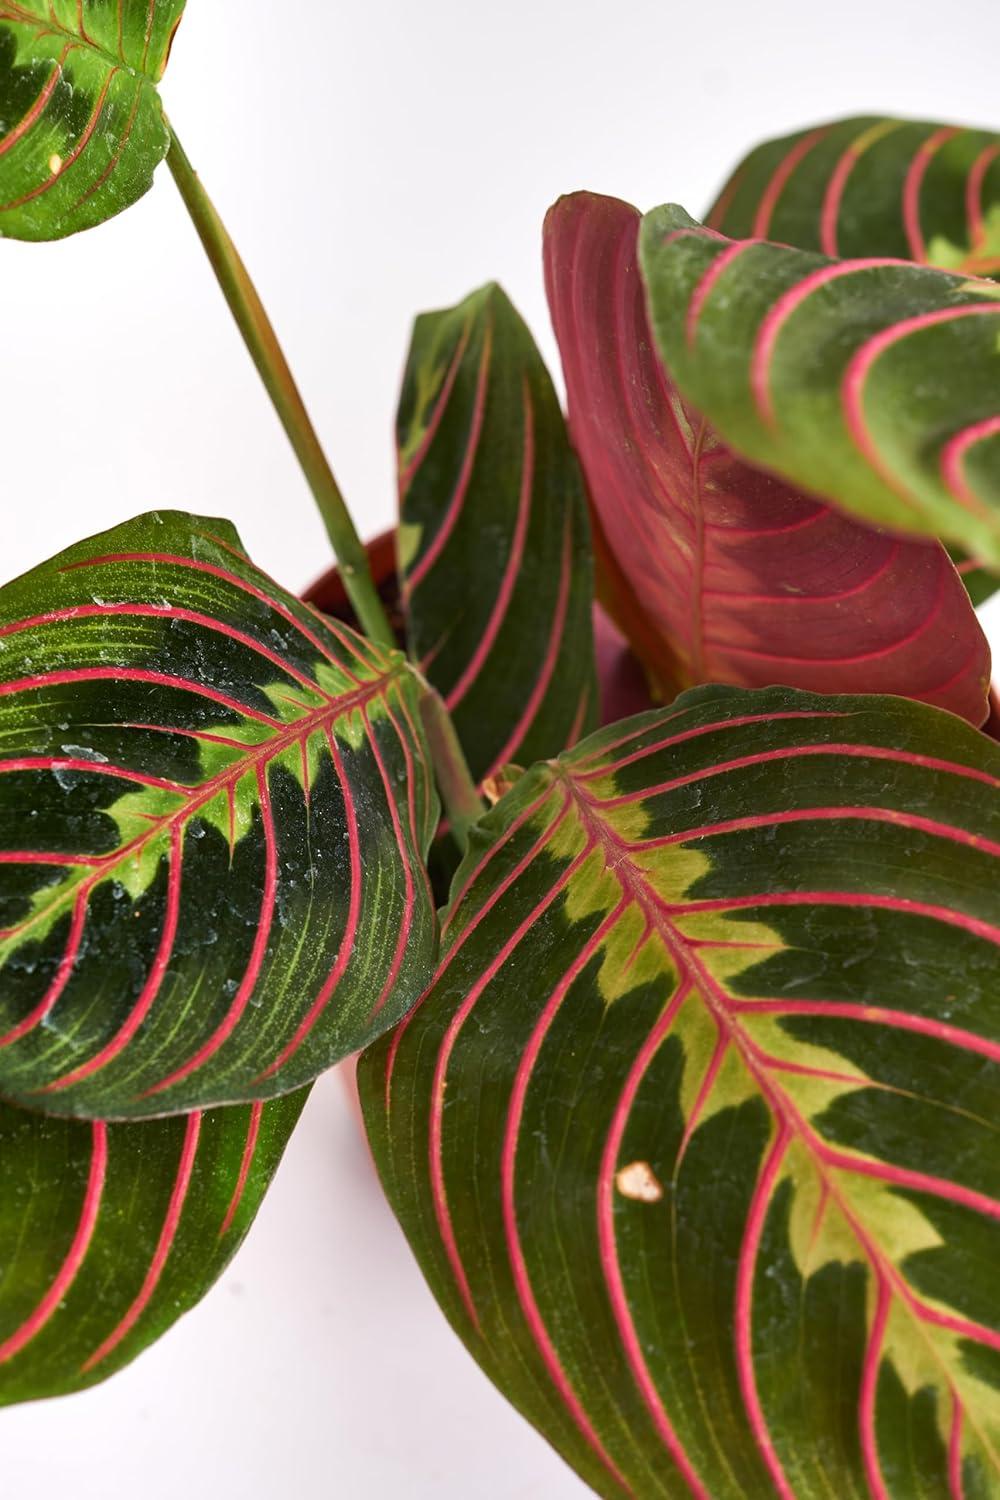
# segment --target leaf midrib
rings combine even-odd
[[[614,856],[607,867],[644,914],[651,930],[660,934],[679,971],[688,975],[718,1028],[731,1039],[779,1128],[790,1130],[806,1149],[824,1189],[837,1206],[874,1275],[887,1281],[893,1298],[905,1307],[933,1363],[940,1369],[943,1384],[954,1390],[953,1376],[919,1312],[919,1301],[893,1261],[862,1225],[857,1213],[844,1198],[837,1181],[835,1169],[825,1160],[815,1132],[781,1086],[767,1076],[753,1046],[726,1005],[724,992],[713,974],[703,965],[683,934],[670,919],[633,857],[635,849],[617,834],[597,812],[591,799],[565,768],[554,762],[552,767],[568,787],[582,825],[597,844]],[[1000,1455],[964,1400],[961,1412],[1000,1474]]]
[[[91,889],[112,876],[124,861],[170,830],[177,821],[186,822],[229,786],[235,784],[261,764],[266,764],[287,749],[301,742],[326,724],[382,695],[406,667],[401,660],[375,680],[341,697],[332,698],[269,739],[247,748],[251,753],[239,757],[206,782],[193,784],[192,795],[177,808],[151,824],[148,830],[117,850],[95,857],[92,871],[79,881],[54,888],[54,900],[33,913],[26,922],[8,930],[7,937],[20,939],[42,920],[58,919],[61,908],[76,902],[84,892],[88,901]]]

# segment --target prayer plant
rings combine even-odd
[[[525,324],[496,285],[416,322],[398,417],[400,517],[388,612],[258,297],[162,111],[158,87],[184,0],[0,0],[0,234],[41,241],[95,226],[142,195],[165,158],[325,516],[350,608],[321,612],[262,573],[227,522],[156,511],[71,546],[0,593],[0,1401],[17,1402],[81,1389],[123,1367],[207,1291],[246,1233],[315,1077],[359,1049],[363,1111],[384,1188],[446,1316],[491,1378],[599,1495],[727,1500],[1000,1496],[1000,751],[988,729],[989,652],[973,610],[1000,572],[1000,230],[1000,138],[972,129],[854,118],[757,148],[737,170],[702,225],[673,205],[650,213],[585,192],[558,201],[544,225],[545,276],[568,389],[567,419]],[[606,704],[622,686],[625,656],[605,651],[611,613],[644,665],[655,707],[602,728],[592,622],[598,624]]]

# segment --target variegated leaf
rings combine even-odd
[[[529,762],[561,751],[598,723],[591,616],[592,564],[582,479],[550,378],[522,319],[499,287],[490,284],[451,310],[423,315],[416,322],[398,415],[400,512],[399,563],[411,655],[443,696],[477,781],[495,775],[507,761]]]
[[[906,532],[942,535],[1000,572],[1000,287],[995,283],[879,257],[844,261],[757,240],[730,241],[696,224],[682,209],[668,205],[645,217],[641,242],[641,262],[658,349],[678,387],[742,457],[867,520]]]
[[[155,168],[165,156],[170,143],[156,86],[164,71],[186,0],[0,0],[0,236],[29,240],[56,239],[100,223],[131,205],[149,189]]]
[[[52,1119],[0,1104],[0,1405],[62,1394],[100,1382],[131,1361],[206,1293],[235,1253],[250,1226],[302,1108],[308,1089],[279,1100],[166,1120],[111,1125]]]
[[[707,224],[734,239],[765,238],[837,257],[890,256],[938,266],[966,274],[995,275],[1000,269],[1000,135],[979,129],[928,122],[868,116],[839,120],[761,144],[749,153],[730,178],[707,217]]]
[[[276,1095],[309,1080],[404,1015],[423,987],[436,950],[435,918],[422,863],[436,822],[436,801],[419,724],[418,681],[399,653],[385,653],[286,594],[248,561],[231,526],[173,513],[152,513],[76,546],[0,591],[0,1095],[46,1112],[105,1118],[141,1117]]]
[[[968,127],[864,116],[823,125],[756,147],[738,167],[708,214],[707,225],[735,239],[759,237],[843,257],[894,256],[957,271],[995,277],[1000,270],[1000,135]],[[978,605],[997,590],[998,578],[951,548],[973,603]]]
[[[529,770],[481,825],[455,887],[437,980],[423,1003],[361,1063],[365,1116],[385,1186],[437,1297],[482,1367],[599,1494],[677,1500],[911,1500],[920,1495],[975,1500],[1000,1493],[1000,880],[1000,748],[952,716],[911,701],[709,689],[599,733],[556,762]]]
[[[616,199],[579,192],[558,202],[548,213],[545,230],[546,280],[568,388],[570,427],[585,471],[601,534],[626,585],[609,593],[609,600],[666,697],[681,687],[712,681],[755,687],[777,682],[823,692],[891,692],[931,702],[980,724],[985,716],[990,664],[988,645],[955,569],[939,542],[907,541],[861,524],[740,460],[678,392],[657,357],[638,267],[639,211]]]

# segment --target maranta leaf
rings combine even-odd
[[[1000,135],[971,127],[879,117],[862,117],[831,122],[759,145],[741,162],[707,216],[707,225],[735,239],[761,237],[838,257],[893,256],[947,269],[995,277],[1000,271]],[[998,578],[952,549],[974,605],[980,604],[997,590]]]
[[[911,701],[696,689],[670,708],[604,730],[555,763],[530,769],[480,826],[455,886],[436,983],[405,1023],[367,1052],[360,1071],[367,1124],[385,1186],[437,1298],[484,1369],[601,1495],[703,1500],[907,1500],[930,1494],[964,1500],[1000,1494],[1000,1105],[1000,748],[952,716]]]
[[[309,1090],[279,1100],[161,1120],[122,1124],[57,1120],[0,1104],[0,1405],[62,1394],[100,1382],[136,1357],[209,1289],[239,1247],[277,1167]]]
[[[416,322],[398,416],[400,512],[400,567],[411,655],[441,694],[451,713],[475,778],[485,780],[512,759],[523,763],[560,752],[598,722],[591,615],[592,567],[582,478],[550,378],[525,324],[500,288],[491,284],[448,311],[422,315]]]
[[[156,86],[164,71],[186,0],[0,0],[0,236],[47,241],[95,226],[131,205],[149,189],[154,171],[168,151],[169,139]]]
[[[870,116],[833,121],[758,145],[737,167],[707,216],[706,224],[733,239],[759,237],[838,257],[890,256],[971,274],[993,275],[1000,271],[1000,135],[980,129],[920,121]]]
[[[680,394],[657,357],[638,266],[639,211],[616,199],[580,192],[559,201],[548,214],[545,231],[546,280],[568,388],[570,424],[604,542],[627,586],[615,591],[620,621],[666,695],[707,680],[754,687],[776,682],[822,692],[887,692],[926,700],[980,724],[985,716],[991,654],[959,577],[940,543],[902,539],[858,522],[741,460]]]
[[[419,723],[419,682],[400,654],[384,652],[301,604],[248,562],[230,525],[155,512],[77,545],[0,591],[0,1095],[39,1110],[101,1119],[149,1116],[276,1095],[306,1082],[398,1020],[423,988],[435,952],[436,923],[423,865],[438,807]]]
[[[674,205],[647,214],[642,230],[641,261],[658,349],[679,389],[742,457],[875,524],[909,532],[944,536],[993,569],[1000,570],[1000,293],[998,284],[881,257],[836,261],[814,253],[754,240],[730,241],[697,224]]]

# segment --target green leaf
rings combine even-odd
[[[95,226],[130,206],[149,189],[154,171],[168,151],[169,139],[156,86],[166,67],[172,41],[184,10],[185,0],[0,0],[0,236],[29,240],[52,240]]]
[[[1000,135],[971,128],[865,116],[824,125],[758,146],[737,168],[707,217],[706,224],[734,239],[757,237],[844,257],[894,256],[957,271],[995,276],[1000,269]],[[952,548],[974,606],[997,591],[998,579]]]
[[[247,560],[231,525],[172,513],[152,513],[76,546],[0,591],[0,1095],[46,1112],[102,1118],[141,1117],[277,1095],[310,1080],[398,1020],[422,991],[436,950],[435,916],[422,865],[438,814],[419,721],[419,682],[399,653],[385,653],[286,594]]]
[[[698,225],[681,209],[668,205],[645,217],[641,239],[641,262],[659,352],[681,391],[742,457],[871,522],[908,532],[941,535],[995,570],[1000,567],[1000,289],[995,283],[882,259],[835,261],[813,253],[751,240],[731,242]]]
[[[0,1104],[0,1405],[67,1393],[102,1381],[135,1358],[205,1294],[234,1255],[253,1220],[303,1106],[308,1089],[281,1100],[167,1120],[111,1125],[50,1119]]]
[[[1000,135],[982,130],[928,122],[869,116],[843,119],[762,144],[749,153],[730,178],[707,217],[706,224],[734,239],[763,238],[838,257],[893,256],[970,274],[992,275],[1000,270]]]
[[[704,1500],[854,1500],[1000,1493],[1000,1108],[1000,748],[949,714],[906,700],[706,689],[686,693],[673,707],[605,729],[554,764],[532,768],[482,823],[455,885],[437,981],[413,1014],[362,1060],[363,1105],[384,1186],[448,1318],[489,1375],[601,1495]]]
[[[398,416],[400,510],[399,557],[411,654],[446,701],[476,780],[494,776],[507,761],[528,762],[560,752],[598,722],[591,615],[592,567],[583,483],[551,381],[525,324],[500,288],[490,284],[450,311],[421,315],[415,326]]]

